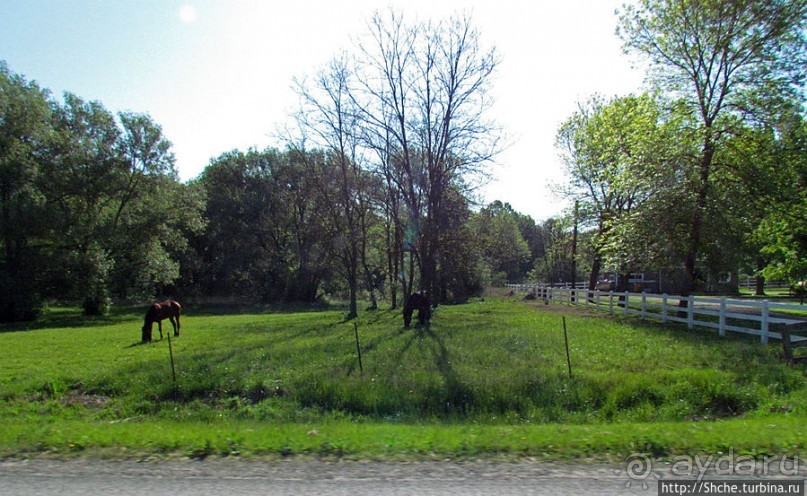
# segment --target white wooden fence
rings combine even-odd
[[[807,320],[807,308],[799,305],[762,301],[743,300],[720,297],[693,296],[687,297],[673,295],[606,291],[550,287],[538,285],[507,285],[512,290],[519,293],[531,293],[548,304],[564,304],[595,310],[603,310],[616,314],[638,316],[644,319],[658,320],[663,323],[670,322],[686,323],[690,329],[696,326],[717,329],[722,337],[728,331],[756,335],[766,344],[770,338],[782,339],[781,333],[774,330],[779,325],[798,325]],[[794,342],[807,340],[807,337],[792,336]]]
[[[739,289],[754,290],[756,287],[756,279],[749,277],[741,277],[739,281]],[[788,284],[782,281],[775,280],[769,281],[766,280],[764,287],[766,290],[779,289],[789,289],[790,287]]]

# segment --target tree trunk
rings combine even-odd
[[[397,275],[400,269],[399,261],[397,253],[390,246],[388,264],[388,278],[390,286],[390,291],[391,307],[393,310],[397,308],[397,298],[398,294]]]
[[[629,292],[630,286],[630,272],[627,272],[617,276],[617,283],[615,289],[617,292],[622,293]],[[624,294],[620,294],[618,298],[618,306],[625,307],[626,303]]]
[[[708,199],[711,166],[715,151],[715,147],[710,128],[707,124],[699,167],[699,182],[695,206],[692,215],[688,245],[684,260],[685,277],[681,292],[681,296],[689,297],[697,290],[697,284],[696,265],[699,254],[700,254],[704,215]],[[688,305],[687,300],[682,300],[678,302],[680,307],[679,316]]]
[[[765,261],[761,257],[757,257],[756,264],[755,289],[755,296],[765,296],[765,278],[761,275],[761,271],[765,265]]]
[[[400,270],[400,255],[401,243],[397,221],[390,211],[389,219],[385,226],[387,257],[387,279],[390,290],[391,309],[397,309],[398,283],[398,277]]]
[[[578,215],[579,205],[576,200],[574,210],[574,216],[573,233],[571,257],[571,286],[573,290],[576,289],[577,277],[577,256],[578,234]]]
[[[602,256],[596,253],[593,258],[592,263],[591,270],[589,274],[588,288],[591,292],[596,289],[597,282],[598,280],[602,262]]]
[[[695,207],[693,211],[690,227],[689,245],[684,259],[685,271],[685,279],[682,296],[690,296],[697,288],[696,264],[700,252],[703,226],[703,217],[707,206],[711,166],[715,151],[715,146],[712,139],[711,130],[707,128],[706,134],[699,166],[699,181]]]
[[[421,276],[420,287],[427,291],[429,297],[432,303],[437,303],[439,296],[438,294],[439,290],[437,282],[436,243],[431,239],[431,233],[429,233],[424,243],[425,246],[420,259],[421,264],[420,271]]]

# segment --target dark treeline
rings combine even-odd
[[[417,250],[407,251],[408,236],[389,213],[386,189],[381,180],[369,175],[363,178],[363,200],[352,203],[359,221],[354,243],[345,225],[344,206],[335,200],[341,193],[339,159],[324,152],[267,151],[229,152],[212,161],[200,177],[188,186],[204,194],[206,228],[191,241],[196,260],[177,282],[177,289],[206,295],[227,296],[239,295],[263,301],[290,301],[313,302],[329,294],[349,299],[351,293],[350,258],[355,251],[358,271],[356,278],[358,296],[374,305],[381,299],[400,305],[402,289],[409,282],[411,267],[419,267]],[[523,280],[534,258],[516,223],[516,219],[535,230],[534,221],[497,202],[477,213],[472,212],[466,200],[456,193],[451,198],[453,227],[441,232],[441,243],[448,251],[440,261],[439,289],[443,301],[458,301],[480,293],[487,284],[514,279]],[[419,287],[420,277],[415,275],[414,287]]]
[[[157,124],[146,115],[133,113],[112,114],[97,102],[89,102],[69,93],[60,102],[50,97],[49,93],[0,63],[0,243],[3,247],[0,268],[0,318],[9,321],[35,318],[44,299],[53,298],[81,301],[88,315],[105,311],[112,296],[129,297],[150,293],[177,280],[190,236],[203,232],[202,197],[178,182],[170,147]]]

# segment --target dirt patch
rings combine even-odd
[[[71,391],[61,398],[61,402],[66,406],[80,405],[89,408],[101,408],[107,405],[110,400],[107,396],[87,394],[79,391]]]

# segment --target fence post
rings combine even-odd
[[[641,318],[644,319],[646,318],[646,293],[642,291],[641,304]]]
[[[609,291],[608,296],[609,294],[609,313],[613,313],[613,291]]]
[[[662,295],[662,324],[666,324],[667,320],[668,310],[667,305],[668,307],[668,297],[666,293]]]
[[[687,321],[688,329],[694,329],[694,314],[695,296],[690,294],[687,298]]]
[[[569,378],[572,379],[572,370],[571,366],[569,349],[566,322],[565,316],[562,317],[564,336],[565,346],[567,363]]]
[[[171,339],[171,333],[169,330],[167,333],[169,349],[170,360],[173,380],[173,386],[175,395],[177,392],[177,380],[175,368],[175,364]]]
[[[726,333],[726,314],[727,306],[725,297],[722,297],[720,303],[719,326],[719,336],[724,337]]]
[[[629,293],[627,290],[624,294],[624,300],[623,315],[627,315],[628,314],[629,302]]]
[[[761,325],[761,331],[760,335],[761,343],[768,343],[769,319],[769,301],[764,299],[762,308]]]
[[[362,357],[361,352],[361,348],[359,338],[357,323],[355,322],[353,323],[354,327],[355,339],[360,372],[363,373]]]

